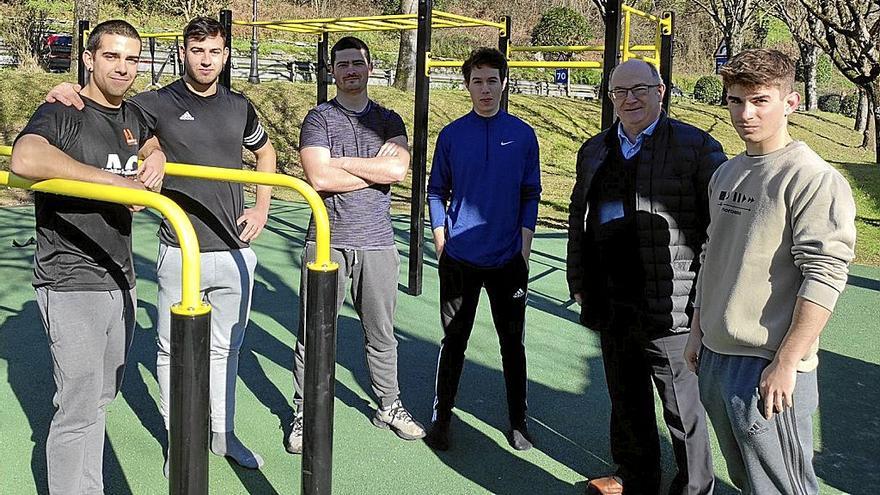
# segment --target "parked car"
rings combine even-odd
[[[42,54],[42,62],[45,69],[51,72],[65,72],[70,71],[73,36],[66,34],[50,34],[45,39]]]

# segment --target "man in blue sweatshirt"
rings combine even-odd
[[[534,130],[526,123],[500,109],[501,94],[507,82],[507,63],[503,54],[495,49],[481,48],[473,52],[462,68],[465,82],[473,104],[473,110],[445,127],[438,137],[428,187],[428,198],[434,241],[439,262],[441,320],[444,332],[439,353],[432,424],[425,441],[436,450],[449,449],[449,427],[468,342],[473,325],[481,288],[486,288],[501,349],[510,423],[508,441],[516,450],[528,450],[533,444],[526,425],[527,374],[524,341],[524,324],[527,299],[528,261],[541,192],[538,143]]]

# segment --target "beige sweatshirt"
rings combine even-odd
[[[707,242],[702,253],[704,261],[699,274],[695,306],[699,307],[704,346],[720,354],[754,356],[772,359],[789,329],[796,301],[799,296],[832,311],[846,283],[849,263],[853,258],[856,235],[854,200],[847,180],[802,142],[793,142],[784,148],[767,155],[751,157],[743,153],[720,165],[709,183],[710,223]],[[818,339],[798,367],[799,371],[809,371],[817,366]]]

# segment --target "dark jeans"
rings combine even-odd
[[[473,326],[481,289],[485,287],[490,301],[492,316],[499,339],[507,396],[509,418],[512,428],[525,425],[527,404],[527,377],[524,341],[524,323],[528,289],[528,268],[523,258],[519,255],[504,265],[496,268],[477,268],[458,261],[443,253],[439,261],[441,322],[444,330],[438,361],[433,420],[448,420],[451,416],[464,363],[467,344]]]
[[[688,370],[683,355],[687,334],[666,334],[659,337],[646,335],[638,322],[622,322],[625,318],[618,316],[606,331],[601,332],[600,338],[607,383],[612,406],[610,436],[612,457],[618,468],[618,475],[623,479],[627,494],[658,494],[662,470],[652,382],[661,398],[665,423],[669,430],[678,471],[669,489],[669,494],[709,494],[713,491],[714,477],[704,409],[700,402],[697,376]]]

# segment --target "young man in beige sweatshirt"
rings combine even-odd
[[[788,131],[788,117],[800,104],[800,95],[793,91],[794,63],[780,51],[744,50],[721,69],[732,123],[746,146],[746,151],[721,165],[709,183],[710,223],[699,280],[690,337],[684,354],[690,368],[698,372],[701,399],[714,426],[733,483],[745,494],[818,494],[818,483],[812,465],[812,415],[819,402],[816,376],[818,339],[846,282],[848,263],[852,260],[856,235],[854,202],[847,180],[802,142],[793,141]]]

